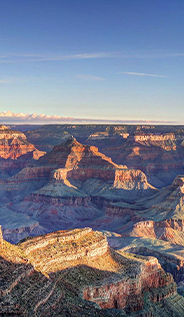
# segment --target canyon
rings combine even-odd
[[[34,238],[30,238],[14,246],[3,240],[1,232],[0,247],[0,266],[1,272],[0,299],[0,309],[2,314],[14,316],[79,316],[83,314],[90,316],[118,316],[128,316],[132,313],[138,312],[138,316],[147,316],[148,308],[153,316],[155,310],[162,312],[162,304],[167,300],[165,306],[167,312],[175,313],[176,307],[172,309],[170,307],[176,299],[180,304],[180,312],[184,313],[184,299],[177,292],[175,283],[171,274],[164,271],[156,258],[149,256],[141,256],[111,249],[108,244],[107,239],[103,234],[89,228],[59,231]]]
[[[36,127],[30,131],[26,126],[8,126],[0,125],[0,263],[2,275],[0,286],[0,311],[3,316],[133,316],[145,317],[170,316],[180,317],[184,315],[184,255],[183,251],[184,241],[184,126],[176,126],[76,125],[48,125]]]
[[[145,173],[148,179],[149,183],[155,187],[160,188],[170,184],[178,174],[182,174],[184,169],[183,156],[184,134],[184,130],[183,126],[171,126],[167,125],[163,126],[145,125],[84,125],[46,125],[34,130],[26,132],[28,140],[41,150],[47,151],[51,150],[54,145],[61,143],[69,135],[73,135],[81,143],[97,146],[101,152],[110,157],[115,163],[126,165],[130,168],[135,168],[140,170]]]

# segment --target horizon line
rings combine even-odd
[[[150,125],[148,124],[167,125],[180,125],[179,121],[161,120],[139,119],[115,119],[87,118],[64,117],[57,115],[51,115],[32,113],[33,114],[20,112],[18,113],[13,113],[13,112],[9,110],[9,111],[0,112],[0,123],[9,124],[43,124],[43,125],[48,124],[103,124],[143,124]]]

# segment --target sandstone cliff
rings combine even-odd
[[[36,149],[34,145],[28,142],[27,139],[26,135],[23,133],[18,131],[14,131],[5,126],[0,126],[0,157],[6,159],[10,158],[11,159],[16,159],[21,156],[31,152],[32,154],[33,159],[38,159],[46,153],[42,152]]]
[[[45,154],[45,152],[40,151],[32,144],[28,142],[25,134],[19,131],[12,130],[8,127],[0,125],[0,180],[3,180],[19,172],[23,168],[30,165],[35,161]]]

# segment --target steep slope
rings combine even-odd
[[[179,294],[184,294],[184,252],[183,245],[175,244],[162,240],[159,240],[155,237],[151,237],[151,233],[148,237],[123,237],[120,235],[114,234],[107,232],[104,234],[107,235],[109,245],[114,248],[123,252],[128,252],[140,255],[147,256],[152,256],[156,257],[166,272],[168,272],[172,274],[177,285]],[[177,315],[182,316],[182,313]],[[144,229],[141,230],[144,231]]]
[[[48,154],[39,160],[39,165],[46,166],[52,166],[56,169],[58,169],[54,174],[54,178],[59,181],[60,180],[69,180],[70,183],[76,184],[80,187],[82,187],[81,183],[86,181],[90,179],[99,179],[103,181],[107,182],[109,181],[110,186],[108,187],[127,190],[142,190],[155,190],[152,186],[148,184],[146,177],[141,171],[133,170],[128,169],[127,166],[122,165],[118,165],[112,162],[111,158],[105,156],[104,154],[100,153],[96,147],[84,145],[76,141],[76,138],[70,137],[66,142],[59,146],[55,146],[53,150]]]
[[[111,135],[110,133],[104,137],[103,136],[99,137],[100,133],[96,133],[87,138],[91,145],[92,144],[99,146],[100,150],[107,155],[112,157],[115,162],[121,164],[122,161],[130,168],[137,168],[144,172],[147,176],[150,183],[155,186],[158,187],[169,185],[177,174],[183,173],[184,166],[183,159],[183,149],[184,131],[183,126],[134,126],[120,127],[118,127],[123,131],[117,131],[117,127],[111,127]],[[118,136],[122,135],[121,142]],[[111,141],[112,137],[115,140]]]
[[[10,158],[15,160],[16,159],[21,156],[31,152],[33,160],[34,159],[40,159],[38,158],[45,154],[45,152],[42,152],[36,149],[34,145],[28,142],[25,134],[19,131],[12,130],[10,129],[6,126],[0,125],[0,157],[6,159]]]
[[[140,237],[144,237],[155,238],[171,242],[171,243],[184,245],[184,176],[179,174],[175,179],[171,185],[167,187],[162,189],[155,195],[151,197],[145,201],[139,201],[137,204],[138,209],[137,209],[136,213],[139,217],[140,221],[134,224],[131,236]]]

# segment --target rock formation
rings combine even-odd
[[[148,184],[145,174],[140,171],[136,170],[131,170],[126,167],[127,166],[114,164],[111,159],[107,157],[103,154],[99,152],[97,148],[93,146],[87,146],[82,144],[78,142],[71,136],[66,142],[59,146],[55,146],[53,150],[48,154],[39,160],[39,165],[46,166],[53,166],[53,170],[56,169],[52,175],[52,178],[56,181],[62,181],[66,184],[67,180],[69,187],[72,182],[74,187],[76,182],[83,182],[88,181],[91,179],[97,179],[102,181],[109,182],[110,186],[114,188],[121,188],[127,190],[139,190],[143,189],[147,190],[155,190],[152,186]],[[82,186],[82,184],[78,184],[79,189],[83,188],[84,192],[86,186]]]
[[[7,180],[5,184],[0,185],[0,189],[5,189],[10,192],[14,200],[8,207],[11,211],[25,214],[38,221],[43,228],[48,232],[53,230],[66,229],[91,225],[97,219],[105,215],[104,208],[95,203],[95,199],[108,200],[123,200],[130,201],[135,200],[139,197],[143,197],[154,193],[157,190],[149,184],[145,174],[138,170],[128,169],[126,166],[114,164],[111,159],[100,153],[96,147],[83,145],[71,136],[67,141],[60,145],[54,147],[52,151],[39,159],[35,166],[22,169],[22,171]]]
[[[5,126],[0,125],[0,157],[6,159],[14,159],[14,160],[21,156],[31,152],[32,154],[33,159],[38,159],[46,153],[42,152],[36,149],[35,146],[28,142],[25,134],[19,131],[12,130]]]
[[[184,167],[183,153],[184,135],[184,130],[183,126],[175,126],[133,125],[135,126],[127,125],[110,125],[80,125],[74,126],[66,125],[56,126],[45,126],[33,131],[29,131],[27,134],[29,141],[35,144],[40,149],[51,149],[51,145],[59,144],[59,138],[62,139],[64,135],[72,134],[79,141],[85,144],[89,144],[98,147],[101,152],[112,158],[112,160],[118,164],[126,164],[129,168],[138,169],[145,173],[147,175],[149,183],[156,187],[160,187],[168,185],[171,183],[176,175],[183,173]],[[43,137],[44,141],[40,142]]]
[[[180,312],[184,314],[184,300],[177,294],[176,286],[171,274],[164,272],[156,258],[150,257],[145,257],[123,252],[116,252],[108,246],[107,239],[99,232],[95,232],[89,228],[55,232],[42,236],[25,240],[14,246],[4,241],[4,245],[0,252],[1,283],[0,288],[0,311],[3,316],[9,315],[24,316],[71,316],[78,317],[82,315],[91,316],[128,316],[136,311],[137,316],[147,316],[145,312],[148,306],[150,311],[157,310],[158,314],[153,316],[164,316],[161,306],[164,302],[166,311],[170,310],[173,316],[177,316],[175,307],[171,308],[173,301],[177,299],[180,304]]]
[[[45,154],[45,152],[37,150],[34,145],[28,142],[25,134],[19,131],[12,130],[8,127],[0,125],[0,180],[6,179],[10,176],[14,175],[20,171],[23,168],[30,165],[35,161]]]

